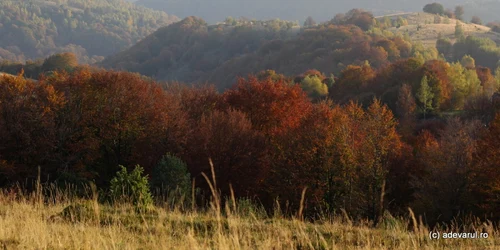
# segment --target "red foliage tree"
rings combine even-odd
[[[64,149],[62,162],[66,165],[78,168],[89,167],[91,172],[98,173],[100,182],[104,182],[116,173],[118,165],[130,165],[141,164],[148,171],[166,153],[165,136],[169,121],[168,113],[169,103],[166,95],[160,86],[143,79],[138,75],[133,74],[101,71],[93,72],[83,70],[69,76],[57,74],[47,79],[56,89],[64,93],[68,102],[58,115],[61,122],[58,130],[61,148]]]
[[[259,190],[269,168],[269,165],[266,158],[267,154],[265,139],[261,132],[252,129],[251,123],[242,112],[229,109],[226,111],[220,111],[216,110],[210,113],[203,115],[190,138],[185,157],[193,177],[200,179],[197,183],[205,183],[200,173],[204,173],[209,177],[211,172],[209,162],[209,158],[212,160],[216,176],[217,185],[223,195],[229,195],[230,185],[233,187],[235,193],[238,197],[255,195]]]
[[[261,81],[252,76],[247,80],[240,78],[237,85],[232,89],[224,93],[224,99],[226,103],[235,109],[245,113],[250,120],[254,128],[271,136],[285,133],[290,129],[298,127],[302,119],[311,111],[312,105],[307,96],[298,85],[291,86],[281,81],[275,82],[269,79]]]
[[[327,179],[331,171],[333,134],[334,116],[329,103],[322,102],[314,105],[312,109],[301,122],[301,125],[291,129],[286,133],[276,136],[272,145],[273,168],[271,173],[265,184],[267,194],[274,198],[279,197],[282,202],[288,202],[294,208],[298,209],[302,190],[307,187],[306,208],[316,208],[321,205],[325,195]]]
[[[471,185],[472,191],[477,200],[476,205],[477,209],[482,213],[491,215],[490,219],[498,220],[500,217],[500,213],[498,209],[498,204],[500,204],[500,172],[499,170],[500,154],[498,150],[500,147],[500,114],[497,114],[494,120],[490,124],[489,128],[485,131],[483,133],[478,143],[478,149],[475,158],[476,167],[472,170],[472,176],[475,176]]]
[[[342,71],[332,90],[330,91],[330,95],[332,99],[340,102],[345,102],[364,92],[369,91],[369,84],[375,76],[375,72],[369,65],[357,66],[350,65]]]

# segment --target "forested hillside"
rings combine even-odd
[[[161,29],[129,49],[106,59],[101,65],[105,67],[136,72],[162,80],[175,80],[188,83],[195,82],[201,83],[205,82],[216,83],[219,89],[230,87],[237,77],[270,69],[286,75],[296,75],[314,67],[327,75],[340,73],[348,64],[363,65],[365,61],[375,68],[399,59],[415,56],[425,59],[437,58],[437,50],[414,44],[402,35],[384,32],[380,29],[375,29],[376,21],[371,13],[356,9],[343,16],[338,16],[330,21],[319,25],[311,25],[301,28],[295,23],[276,20],[267,22],[244,20],[227,19],[224,23],[210,26],[200,18],[189,17],[178,23]]]
[[[101,60],[105,56],[115,53],[130,46],[161,27],[177,21],[177,17],[168,15],[163,12],[150,10],[121,0],[101,0],[97,1],[87,0],[1,0],[0,5],[0,60],[23,61],[30,59],[43,58],[55,53],[70,52],[76,54],[80,61],[90,63]]]
[[[470,60],[452,64],[439,60],[421,61],[412,58],[390,64],[377,71],[366,65],[350,65],[333,81],[313,69],[297,77],[278,75],[271,71],[238,80],[235,87],[220,94],[212,87],[191,87],[174,83],[162,84],[144,78],[137,74],[99,70],[79,69],[70,74],[57,72],[36,82],[21,77],[5,76],[0,78],[0,151],[0,188],[35,179],[40,165],[42,181],[54,181],[60,185],[68,183],[80,186],[92,181],[105,193],[109,193],[110,182],[122,165],[131,170],[138,163],[151,177],[151,189],[166,187],[171,191],[179,186],[186,194],[205,199],[209,198],[210,188],[203,175],[209,173],[213,163],[218,190],[223,198],[233,194],[236,198],[256,200],[270,210],[278,204],[294,214],[304,204],[306,214],[313,219],[320,210],[333,215],[343,209],[353,218],[368,219],[377,222],[387,212],[397,215],[406,214],[409,206],[419,215],[426,215],[425,223],[448,222],[464,213],[494,220],[500,219],[498,207],[500,174],[498,170],[500,137],[500,103],[498,91],[500,81],[486,68],[474,67]],[[191,195],[192,184],[202,191]],[[306,199],[301,202],[301,192],[307,187]]]

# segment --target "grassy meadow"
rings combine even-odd
[[[464,226],[457,224],[434,229],[443,232],[477,231],[489,233],[489,239],[445,239],[433,240],[429,239],[429,229],[409,210],[407,218],[395,218],[387,214],[381,223],[374,227],[370,221],[352,221],[347,214],[332,218],[325,216],[313,222],[299,219],[298,215],[292,218],[283,216],[278,207],[273,214],[269,214],[246,201],[228,203],[224,206],[220,206],[217,198],[210,208],[202,209],[179,205],[156,202],[157,205],[146,210],[138,210],[126,203],[111,205],[98,202],[96,192],[87,199],[75,198],[70,191],[61,191],[54,188],[44,196],[3,190],[0,195],[0,249],[241,249],[493,249],[500,248],[499,230],[490,223],[483,223],[472,219]]]

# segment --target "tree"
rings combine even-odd
[[[342,71],[338,80],[335,84],[335,90],[330,92],[330,97],[335,100],[341,102],[347,103],[348,99],[359,94],[364,92],[370,81],[373,80],[376,75],[375,70],[368,65],[359,66],[349,65]]]
[[[397,122],[394,118],[392,112],[378,100],[374,99],[373,103],[369,106],[366,112],[365,129],[366,136],[364,144],[365,148],[361,151],[366,173],[362,174],[367,178],[362,185],[365,186],[367,195],[369,216],[377,223],[382,216],[387,205],[387,201],[384,200],[386,189],[386,182],[391,159],[400,153],[402,145],[400,138],[396,130]]]
[[[428,112],[433,110],[433,100],[434,94],[433,94],[431,89],[428,84],[427,76],[424,76],[422,79],[416,96],[420,103],[420,108],[424,115],[424,119],[425,119]]]
[[[316,99],[323,97],[328,95],[328,89],[327,85],[322,82],[321,79],[316,76],[306,76],[302,81],[300,84],[301,87],[311,98]]]
[[[455,19],[455,15],[453,11],[454,10],[448,9],[447,8],[444,12],[444,15],[449,18]],[[448,20],[449,22],[449,19]]]
[[[427,13],[436,14],[440,15],[444,14],[444,8],[441,4],[437,3],[432,3],[424,6],[423,11]]]
[[[375,99],[366,111],[358,104],[351,102],[345,106],[334,110],[334,124],[332,130],[334,134],[334,140],[333,149],[336,153],[332,161],[332,171],[329,183],[329,193],[331,205],[336,209],[345,209],[355,216],[366,216],[377,222],[386,207],[387,203],[384,199],[386,184],[390,163],[400,152],[402,144],[396,130],[397,123],[390,110]]]
[[[68,172],[75,172],[74,168],[80,168],[92,173],[100,175],[95,184],[105,185],[117,170],[117,165],[127,165],[140,164],[148,173],[153,168],[173,144],[169,137],[174,137],[178,128],[170,127],[174,124],[179,125],[169,110],[175,110],[179,107],[170,100],[165,92],[160,86],[142,78],[138,74],[111,72],[98,70],[94,72],[86,70],[81,70],[70,75],[57,72],[46,80],[57,90],[64,94],[68,100],[58,114],[60,125],[58,131],[60,162],[66,166]]]
[[[500,66],[496,68],[495,71],[494,78],[495,76],[495,92],[500,90]]]
[[[57,172],[63,169],[57,160],[57,151],[59,145],[57,129],[61,122],[58,118],[58,113],[65,108],[66,99],[62,92],[55,89],[53,85],[42,79],[37,82],[25,78],[20,74],[16,76],[0,76],[0,165],[0,171],[11,185],[18,181],[35,178],[37,173],[36,166],[42,166],[42,177],[49,175],[56,177]],[[8,171],[1,167],[15,167]]]
[[[42,71],[47,72],[49,71],[62,70],[70,71],[77,66],[78,66],[78,60],[75,54],[71,53],[63,53],[61,54],[56,54],[47,58],[44,62],[42,66]]]
[[[482,87],[482,94],[484,94],[487,98],[491,98],[493,94],[497,91],[498,86],[496,81],[489,68],[485,67],[481,67],[479,66],[475,68],[476,70],[477,75],[480,81],[480,83]]]
[[[464,55],[460,61],[461,65],[466,68],[469,69],[474,69],[476,67],[474,58],[473,58],[469,55]]]
[[[338,24],[352,24],[357,26],[361,28],[362,30],[366,31],[370,29],[375,23],[375,21],[374,17],[372,13],[361,9],[353,9],[349,11],[344,15],[342,14],[337,14],[332,21],[333,23]]]
[[[121,169],[117,172],[115,177],[111,180],[110,185],[110,190],[111,196],[115,202],[132,202],[136,206],[141,209],[145,209],[149,206],[153,205],[152,195],[149,188],[148,177],[147,175],[143,176],[144,169],[137,164],[132,172],[128,173],[126,168],[123,166],[119,166]]]
[[[436,111],[447,109],[450,107],[450,102],[453,88],[448,78],[446,73],[449,67],[449,64],[441,60],[432,60],[425,63],[423,69],[425,75],[427,76],[428,84],[432,91],[433,95],[432,105],[433,107],[433,111],[438,112]],[[414,88],[418,90],[418,84],[416,81]]]
[[[416,105],[415,100],[412,93],[412,87],[408,84],[403,84],[399,90],[397,104],[397,113],[400,119],[400,124],[404,132],[410,133],[415,121],[415,115]]]
[[[225,92],[223,97],[225,101],[231,107],[244,113],[251,122],[253,128],[263,132],[267,135],[274,135],[284,133],[289,129],[300,126],[300,122],[310,111],[312,107],[311,103],[299,85],[290,85],[282,81],[275,82],[270,79],[266,79],[261,81],[251,75],[248,80],[240,78],[237,85],[232,89]]]
[[[308,16],[304,23],[304,27],[311,27],[316,25],[316,21],[310,16]]]
[[[477,202],[475,205],[480,212],[491,214],[494,220],[498,220],[500,216],[498,205],[500,201],[500,172],[499,170],[500,154],[498,154],[498,148],[500,148],[500,113],[497,113],[493,121],[489,125],[487,130],[483,131],[478,142],[478,148],[475,155],[474,155],[476,167],[472,168],[471,175],[475,177],[471,186],[475,197],[477,197]]]
[[[190,195],[191,191],[191,179],[186,163],[180,159],[171,154],[166,154],[154,168],[153,168],[151,180],[151,186],[154,192],[158,190],[161,194],[173,191],[177,189],[181,195]]]
[[[457,19],[459,20],[463,20],[464,11],[464,7],[462,6],[456,6],[455,9],[454,13]]]
[[[471,19],[471,23],[481,25],[483,24],[481,19],[477,16],[473,16]]]
[[[416,202],[415,207],[418,213],[426,213],[428,220],[432,223],[436,222],[439,218],[445,221],[449,221],[465,211],[471,211],[471,205],[475,204],[474,197],[470,192],[471,182],[475,177],[473,171],[475,167],[474,162],[474,156],[477,152],[477,138],[482,126],[480,122],[474,120],[470,121],[462,121],[457,118],[452,118],[447,121],[444,128],[440,130],[437,139],[431,137],[423,147],[419,146],[416,150],[419,154],[415,157],[419,160],[419,168],[423,169],[423,174],[412,183],[415,189]],[[440,190],[440,192],[435,192],[435,190]]]
[[[449,58],[453,56],[452,52],[453,45],[449,38],[441,38],[437,40],[436,44],[436,48],[440,54],[442,54],[445,58]]]
[[[466,97],[464,92],[462,91],[466,89],[467,82],[466,84],[465,69],[461,64],[457,63],[452,63],[449,68],[447,72],[448,77],[453,86],[452,101],[452,108],[459,110],[463,109]]]
[[[325,101],[313,105],[311,112],[302,120],[300,126],[289,130],[287,134],[282,134],[275,137],[272,144],[272,164],[269,176],[264,182],[266,187],[265,191],[269,193],[272,198],[279,197],[280,201],[286,203],[295,208],[299,208],[301,192],[307,187],[307,201],[305,206],[310,208],[324,205],[323,201],[327,187],[327,183],[333,171],[331,167],[333,154],[332,149],[333,139],[334,113],[331,108],[332,103]],[[268,202],[275,202],[271,200]]]
[[[269,167],[266,160],[268,144],[262,132],[254,129],[251,122],[243,112],[229,108],[230,109],[221,111],[217,110],[204,114],[201,118],[195,125],[196,127],[189,139],[189,142],[184,153],[185,159],[193,176],[199,179],[195,181],[208,192],[210,192],[205,180],[202,178],[201,173],[210,174],[211,170],[209,159],[212,161],[216,178],[217,188],[221,190],[222,195],[230,195],[230,185],[233,187],[236,197],[252,196],[258,193],[261,189],[262,182],[267,174]]]
[[[465,39],[465,35],[462,24],[457,21],[456,23],[455,30],[455,38],[459,40],[463,40]]]

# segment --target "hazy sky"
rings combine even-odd
[[[304,21],[308,16],[312,16],[316,21],[326,21],[331,19],[336,13],[342,13],[354,8],[363,8],[371,11],[376,15],[383,14],[393,11],[421,11],[424,5],[434,1],[430,0],[138,0],[137,4],[159,10],[163,10],[169,14],[172,14],[182,18],[193,15],[200,17],[210,23],[224,20],[226,16],[239,17],[243,16],[253,19],[269,19],[278,18],[288,20],[295,20]],[[462,0],[445,0],[440,2],[447,8],[453,9],[456,5],[472,1]]]

